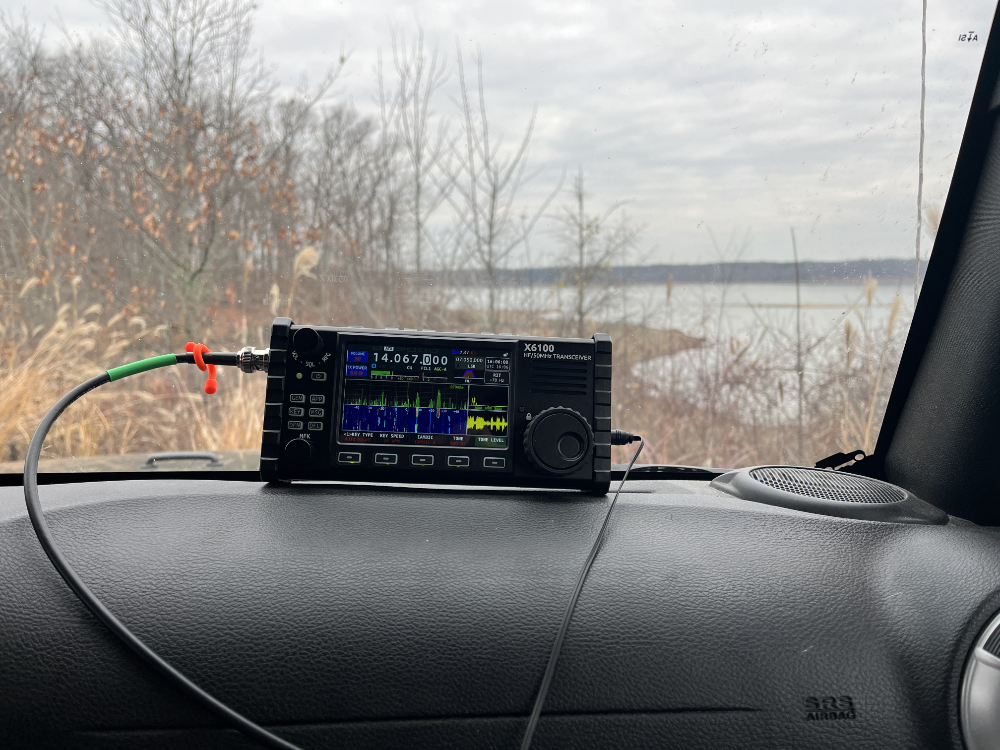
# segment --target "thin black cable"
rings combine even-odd
[[[212,696],[182,674],[153,651],[108,610],[86,585],[63,555],[50,532],[43,514],[38,494],[37,474],[38,462],[46,435],[62,412],[86,393],[110,381],[110,376],[105,372],[75,387],[61,398],[42,419],[29,444],[24,466],[24,493],[29,517],[42,548],[62,578],[89,610],[113,633],[158,673],[244,735],[265,747],[283,750],[299,750],[297,746],[268,731]],[[185,355],[177,355],[179,361],[186,361]]]
[[[213,364],[217,366],[238,366],[238,354],[234,352],[204,352],[202,355],[203,361],[207,364]],[[178,364],[195,364],[194,353],[179,353],[175,354]]]
[[[580,573],[556,637],[544,675],[521,744],[521,750],[529,750],[537,724],[540,718],[545,699],[554,675],[563,643],[577,603],[586,579],[606,536],[612,514],[620,492],[632,467],[644,447],[644,439],[638,435],[632,435],[630,443],[638,440],[639,444],[621,480],[607,511],[601,528]]]

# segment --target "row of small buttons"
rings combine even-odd
[[[313,421],[309,421],[304,429],[315,432],[322,431],[324,426],[323,422]],[[303,430],[303,422],[294,420],[287,423],[287,428],[290,430]]]
[[[289,416],[294,417],[299,417],[304,416],[306,410],[302,407],[289,407],[287,411]],[[323,408],[310,408],[308,411],[308,416],[315,418],[322,418],[325,412]]]
[[[374,460],[375,465],[388,466],[398,465],[398,455],[394,453],[375,453]],[[410,465],[423,467],[432,466],[435,458],[433,455],[415,454],[410,457]],[[447,456],[447,466],[454,468],[467,468],[471,465],[470,456]],[[363,456],[358,452],[339,452],[338,457],[338,462],[344,464],[360,464]],[[483,457],[483,468],[490,469],[503,469],[505,465],[505,457]]]
[[[311,394],[309,397],[309,403],[314,404],[321,404],[325,403],[325,395],[317,394]],[[305,394],[290,394],[289,399],[291,403],[305,403],[306,399]]]
[[[324,428],[324,423],[319,421],[310,421],[304,426],[303,421],[294,420],[287,422],[287,430],[301,430],[306,429],[311,432],[321,432]],[[305,409],[301,407],[288,407],[287,414],[291,417],[300,417],[305,415]],[[308,409],[308,416],[312,418],[322,418],[325,413],[325,409],[313,407]],[[289,395],[289,402],[294,403],[306,403],[306,394],[294,393]],[[325,404],[325,395],[318,394],[309,394],[309,404]]]

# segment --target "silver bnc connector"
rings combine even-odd
[[[245,373],[252,373],[258,371],[267,371],[270,359],[270,349],[257,349],[251,346],[245,346],[237,352],[237,360],[239,369]]]

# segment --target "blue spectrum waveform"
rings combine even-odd
[[[367,405],[345,404],[341,428],[346,431],[367,431],[464,435],[467,427],[467,409],[442,409],[403,407],[380,405]]]
[[[345,404],[343,410],[342,429],[349,431],[365,431],[402,432],[411,433],[416,432],[416,409],[411,407],[399,407],[383,405],[359,405]]]
[[[417,431],[423,433],[437,434],[462,435],[466,434],[467,410],[462,409],[432,408],[422,408],[417,410]]]

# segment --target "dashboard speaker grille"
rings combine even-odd
[[[530,392],[540,394],[580,395],[584,396],[588,395],[589,369],[587,365],[563,363],[546,363],[536,362],[531,365],[531,377]]]
[[[879,504],[897,503],[905,499],[907,495],[901,490],[891,485],[861,476],[823,470],[793,467],[762,467],[750,471],[750,476],[757,481],[769,487],[798,495],[835,501],[856,503]]]

